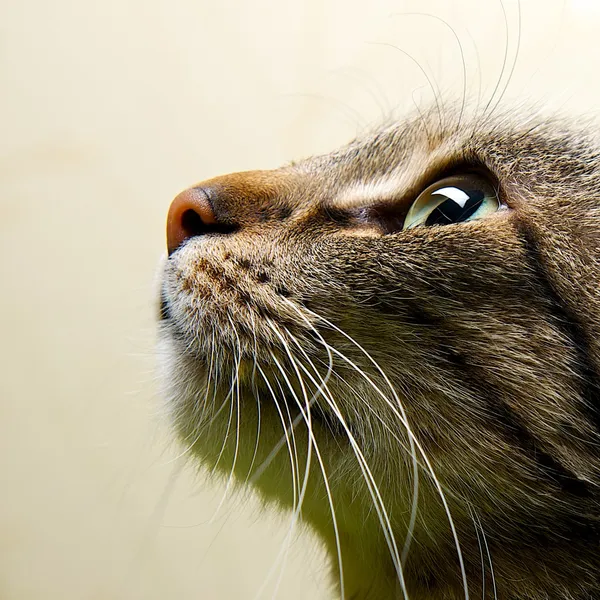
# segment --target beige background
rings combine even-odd
[[[225,489],[183,469],[168,441],[154,382],[154,273],[164,246],[164,220],[170,199],[187,184],[226,171],[275,166],[289,159],[331,148],[397,106],[426,105],[432,94],[417,62],[447,97],[464,89],[460,49],[444,20],[454,28],[463,48],[469,96],[486,102],[497,82],[508,38],[508,74],[519,36],[517,4],[505,0],[509,34],[505,33],[501,2],[299,0],[173,0],[0,0],[0,184],[2,373],[0,383],[0,596],[3,600],[56,599],[254,599],[275,561],[286,534],[286,518],[262,512],[252,500],[240,496],[218,508]],[[572,110],[594,111],[598,98],[600,14],[595,2],[522,1],[519,60],[506,95]],[[325,563],[314,540],[295,537],[277,590],[277,569],[262,598],[315,599],[328,597]]]

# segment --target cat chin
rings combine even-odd
[[[359,467],[352,447],[341,433],[332,429],[332,422],[317,405],[313,406],[311,422],[312,439],[307,427],[298,427],[285,440],[282,416],[287,423],[300,413],[290,399],[277,404],[264,397],[259,402],[247,386],[249,377],[243,377],[238,391],[234,386],[234,402],[226,401],[227,391],[211,392],[205,362],[181,350],[179,343],[168,330],[163,330],[158,343],[159,368],[168,417],[180,442],[180,454],[186,455],[194,466],[199,464],[207,476],[219,479],[234,493],[251,487],[265,503],[284,511],[297,526],[308,525],[315,531],[333,559],[332,578],[334,585],[339,585],[336,539],[345,540],[343,557],[345,590],[354,594],[346,597],[370,598],[373,589],[379,590],[377,599],[397,598],[396,578],[379,515],[373,507],[373,491],[369,489],[366,475]],[[370,460],[372,472],[378,480],[385,479],[387,484],[379,487],[395,538],[401,546],[408,530],[412,496],[412,484],[409,477],[402,477],[403,467],[396,465],[393,478],[384,477],[378,469],[382,462]],[[419,497],[431,496],[431,506],[436,504],[435,492],[423,480]],[[337,532],[333,527],[329,498],[335,506],[344,507],[336,512]],[[427,526],[431,529],[435,511],[431,509]],[[445,526],[444,515],[439,513],[440,529]],[[300,496],[302,500],[301,511],[296,510]],[[311,467],[306,476],[308,459]]]

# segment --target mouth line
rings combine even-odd
[[[326,431],[336,438],[347,437],[347,432],[344,426],[334,414],[315,401],[310,407],[310,418]],[[170,335],[176,338],[183,338],[184,334],[178,327],[177,319],[173,315],[171,303],[164,288],[160,292],[158,307],[158,320],[169,327]],[[255,369],[256,356],[245,356],[237,366],[241,385],[248,384],[250,379],[250,375]],[[301,411],[296,401],[285,393],[284,398],[289,410],[293,415],[299,415]],[[205,367],[209,357],[195,353],[191,353],[195,358],[200,360]],[[269,402],[269,398],[264,397],[260,402]],[[351,423],[346,422],[346,426],[352,431]],[[306,415],[306,406],[302,405],[302,410]]]
[[[328,437],[339,439],[348,439],[348,434],[356,436],[356,430],[344,415],[345,426],[332,411],[318,402],[311,400],[309,408],[310,420],[318,425]],[[237,369],[239,386],[247,392],[252,389],[253,403],[257,398],[261,405],[269,405],[274,406],[274,402],[268,393],[261,393],[253,380],[256,373],[255,357],[246,356],[237,365],[233,363],[228,366]],[[300,422],[308,427],[306,421],[308,416],[306,402],[300,398],[300,406],[297,399],[290,393],[282,393],[275,402],[279,403],[284,402],[287,408],[279,407],[289,414],[292,421],[300,418]],[[179,330],[176,319],[171,315],[168,300],[161,294],[160,305],[161,321],[167,329],[169,336],[181,342],[185,340],[185,335]],[[193,352],[187,345],[184,350],[189,359],[193,360],[198,369],[206,369],[211,362],[210,357],[198,352]],[[231,378],[227,378],[219,382],[218,386],[227,392],[227,388],[231,387]],[[273,365],[260,361],[265,369],[269,370]],[[245,397],[247,393],[242,393],[240,397]],[[306,416],[300,417],[301,412]]]
[[[159,321],[166,321],[171,320],[172,317],[170,305],[165,293],[163,289],[160,295],[158,311],[158,315]]]

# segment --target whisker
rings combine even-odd
[[[452,34],[458,46],[460,54],[462,66],[462,80],[463,88],[461,108],[457,124],[456,130],[459,131],[466,103],[467,87],[467,71],[464,50],[459,36],[454,28],[444,19],[436,15],[427,13],[413,12],[408,12],[404,13],[398,13],[398,16],[419,16],[434,19],[446,27]]]
[[[498,90],[503,78],[508,61],[509,37],[509,31],[508,18],[503,0],[499,0],[503,15],[504,29],[505,35],[504,52],[501,70],[498,79],[490,97],[482,113],[482,117],[486,115],[486,113],[492,102]]]
[[[352,337],[327,319],[305,307],[304,310],[309,314],[318,319],[339,333],[358,348],[367,358],[382,377],[390,390],[398,407],[394,406],[376,384],[350,359],[331,346],[329,348],[354,368],[368,381],[373,388],[388,404],[403,424],[414,446],[422,456],[445,510],[456,548],[462,577],[465,596],[465,600],[469,599],[467,576],[457,531],[449,507],[446,497],[440,482],[435,473],[429,459],[422,446],[414,434],[407,420],[405,410],[395,390],[384,371],[374,358]],[[285,301],[300,314],[302,313],[291,301]],[[418,469],[415,456],[413,458],[413,468]]]
[[[388,97],[383,88],[375,78],[370,76],[368,72],[354,67],[346,66],[335,69],[331,74],[340,74],[352,79],[357,83],[362,85],[367,93],[376,104],[381,113],[381,119],[384,121],[390,118],[393,112],[392,105]],[[373,88],[369,87],[369,83],[373,84]]]
[[[485,600],[486,584],[486,572],[485,561],[481,539],[479,531],[479,527],[475,519],[474,513],[472,508],[470,504],[466,504],[475,530],[480,556],[481,562],[482,584],[482,600]]]
[[[250,481],[254,482],[259,478],[279,452],[285,443],[285,434],[274,447],[270,453],[260,466],[258,467]],[[304,420],[301,412],[294,419],[290,421],[290,425],[289,432],[293,435],[293,430]],[[327,365],[327,372],[324,378],[324,386],[332,374],[333,370],[332,362]],[[320,394],[320,389],[317,389],[308,403],[312,406]]]
[[[284,434],[277,443],[266,458],[255,471],[250,479],[250,483],[255,483],[262,475],[269,466],[285,444],[286,437],[286,433],[292,434],[299,424],[303,421],[302,415],[300,412],[294,419],[290,421],[290,424]]]
[[[408,425],[407,416],[401,403],[390,383],[388,382],[398,404],[402,415],[400,419],[407,429],[409,444],[409,452],[412,458],[413,478],[413,497],[411,507],[411,515],[400,562],[403,563],[407,556],[415,526],[418,508],[419,472],[419,465],[416,452],[414,436]],[[304,316],[300,310],[290,303],[315,334],[328,353],[330,364],[333,360],[331,353],[334,352],[349,364],[374,387],[377,388],[367,375],[360,369],[347,357],[342,353],[328,344],[313,324]],[[406,448],[404,444],[384,421],[378,413],[371,407],[369,403],[365,403],[369,409],[400,444],[402,448]],[[397,414],[389,399],[379,390],[377,390],[382,396],[388,405],[392,406],[397,416]],[[361,351],[366,352],[362,347]]]
[[[290,465],[292,476],[292,488],[293,499],[292,504],[294,509],[296,507],[297,497],[297,490],[299,483],[299,467],[297,455],[297,450],[295,446],[295,441],[292,437],[293,429],[291,434],[288,427],[274,390],[267,376],[259,365],[256,366],[261,375],[270,393],[281,421],[284,432],[284,438],[290,458]],[[293,454],[292,451],[292,447],[291,438],[294,443]],[[288,419],[291,417],[288,409]],[[256,476],[255,480],[259,478]]]
[[[292,437],[293,443],[293,454],[292,451],[292,445],[285,419],[274,390],[267,376],[258,363],[257,369],[261,375],[271,395],[282,425],[290,459],[290,465],[292,481],[292,514],[290,522],[290,526],[283,542],[282,548],[275,559],[271,568],[254,598],[259,598],[262,594],[280,560],[286,544],[294,529],[296,516],[299,508],[298,488],[300,484],[299,479],[299,467],[295,442],[295,438]],[[285,399],[282,400],[285,406]]]
[[[492,559],[491,554],[485,533],[479,515],[473,509],[473,513],[478,522],[488,559],[489,564],[493,590],[494,595],[494,599],[497,600],[497,591],[494,571]]]
[[[240,437],[240,419],[241,421],[240,408],[239,373],[241,361],[241,347],[238,335],[233,323],[230,318],[231,325],[237,339],[237,347],[238,351],[235,368],[233,373],[232,390],[235,389],[236,434],[235,441],[234,454],[229,476],[225,488],[223,495],[216,509],[212,521],[219,513],[228,495],[233,480],[236,463],[238,456]],[[213,474],[225,450],[227,444],[234,408],[233,395],[232,397],[230,415],[226,432],[219,456],[213,468]]]
[[[232,420],[233,420],[233,412],[234,408],[233,403],[233,393],[235,382],[235,378],[232,373],[231,385],[227,394],[223,402],[211,420],[209,427],[215,422],[215,418],[224,408],[229,401],[230,407],[230,411],[228,423],[221,448],[219,454],[211,471],[211,477],[215,474],[216,470],[224,452],[225,452],[226,443],[228,438]]]
[[[309,438],[309,442],[308,447],[313,449],[321,470],[326,488],[334,521],[334,527],[337,533],[337,521],[335,521],[335,513],[331,504],[331,498],[325,466],[313,431],[311,411],[311,405],[307,395],[303,380],[298,370],[286,344],[284,339],[274,326],[273,323],[269,323],[273,331],[283,342],[300,384],[305,402],[304,408],[285,370],[275,355],[271,354],[272,359],[280,372],[301,413],[306,424]],[[310,463],[307,459],[307,464],[305,474],[305,479],[307,482],[310,469]],[[287,551],[283,561],[287,560]],[[298,510],[297,516],[300,515]],[[302,507],[300,503],[299,509]]]
[[[258,347],[256,331],[256,325],[253,313],[250,313],[252,317],[252,330],[254,345],[252,373],[251,380],[253,384],[253,393],[257,407],[257,428],[256,441],[253,454],[245,481],[247,484],[252,471],[257,455],[260,441],[261,421],[261,405],[259,396],[254,385],[255,375],[257,363]]]
[[[273,567],[267,576],[263,585],[256,594],[255,599],[261,596],[266,585],[272,576],[273,571],[281,559],[283,553],[284,555],[284,565],[292,534],[298,521],[307,489],[311,463],[313,445],[311,441],[312,426],[310,420],[310,414],[304,419],[308,426],[309,436],[307,447],[307,455],[304,476],[296,508],[292,515],[290,527],[283,543],[287,543],[287,548],[284,546],[277,556]],[[278,368],[291,391],[293,389],[285,372],[275,356],[271,351],[271,358]],[[299,408],[302,414],[302,404],[297,400]],[[264,373],[258,364],[258,368]]]
[[[364,454],[357,443],[329,389],[325,383],[324,391],[328,393],[322,395],[334,412],[337,418],[342,425],[347,435],[370,493],[376,511],[381,524],[383,533],[390,550],[404,597],[408,600],[408,594],[405,584],[402,566],[402,560],[399,555],[390,519],[378,486],[365,458]],[[293,337],[301,351],[313,367],[318,377],[320,377],[317,369],[299,343]],[[333,364],[332,348],[322,340],[328,353],[330,364]],[[415,507],[418,494],[418,486],[412,500]],[[309,323],[317,336],[322,339],[318,331]],[[317,385],[311,375],[305,370],[309,378]],[[414,513],[416,514],[416,507]]]
[[[395,544],[391,527],[391,523],[384,504],[378,487],[362,451],[361,451],[357,441],[349,428],[342,414],[328,387],[323,397],[333,411],[343,428],[349,440],[370,493],[374,508],[378,515],[386,541],[390,547],[392,554],[398,555],[397,547],[394,552]],[[395,564],[400,572],[398,573],[402,588],[404,597],[408,599],[408,593],[405,587],[403,574],[401,564],[399,557]],[[299,345],[305,357],[312,366],[319,378],[320,376],[318,371],[308,356]],[[303,365],[299,364],[311,381],[316,385],[318,384]],[[341,554],[341,547],[338,546],[338,553]]]
[[[520,0],[517,0],[517,9],[518,13],[517,28],[517,43],[514,57],[508,77],[503,89],[489,115],[493,114],[504,96],[507,90],[515,70],[518,61],[520,50],[522,27],[521,5]],[[501,0],[502,5],[504,11],[504,6]]]
[[[312,404],[317,399],[317,394],[322,393],[322,388],[317,385],[317,393],[309,400],[302,376],[298,368],[301,364],[296,361],[287,343],[282,335],[278,332],[276,327],[271,323],[271,327],[282,343],[299,380],[306,406],[308,419],[307,424],[309,428],[309,436],[312,441],[322,474],[331,513],[336,543],[340,584],[340,592],[341,598],[345,597],[343,568],[343,564],[340,538],[336,514],[334,507],[332,494],[325,466],[318,448],[317,441],[312,431],[312,423],[310,420],[310,409]],[[286,333],[295,341],[295,339],[286,328]],[[298,398],[290,387],[290,390],[296,399]],[[324,381],[322,386],[326,387],[326,382]]]
[[[443,130],[442,112],[442,108],[440,103],[441,93],[436,81],[436,86],[434,86],[431,78],[422,65],[408,52],[392,43],[386,42],[367,42],[371,44],[375,45],[393,48],[407,57],[417,66],[422,73],[432,91],[437,111],[440,130]]]
[[[200,413],[198,432],[193,441],[182,451],[175,457],[167,462],[166,464],[176,461],[184,456],[191,451],[202,435],[204,430],[202,421],[206,413],[211,414],[211,411],[207,410],[207,400],[212,382],[213,385],[214,390],[212,402],[212,406],[214,406],[217,387],[215,382],[212,381],[213,371],[214,349],[214,330],[212,334],[211,355],[208,371],[208,377],[204,394],[197,394],[198,398],[194,404],[195,412]],[[204,396],[204,401],[202,410],[199,408],[201,396]],[[184,441],[188,439],[192,436],[193,432],[184,438]]]

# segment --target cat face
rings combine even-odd
[[[564,564],[575,551],[586,554],[597,542],[599,383],[600,184],[598,150],[583,132],[573,133],[564,123],[481,117],[474,119],[432,112],[378,131],[335,152],[270,171],[240,173],[209,180],[181,194],[171,208],[168,227],[170,255],[164,270],[160,329],[164,392],[185,447],[208,467],[239,479],[311,523],[329,547],[342,595],[349,598],[464,597],[464,587],[479,595],[496,587],[502,597],[542,598],[550,590],[575,598],[574,589],[596,590],[595,555],[567,570]]]

